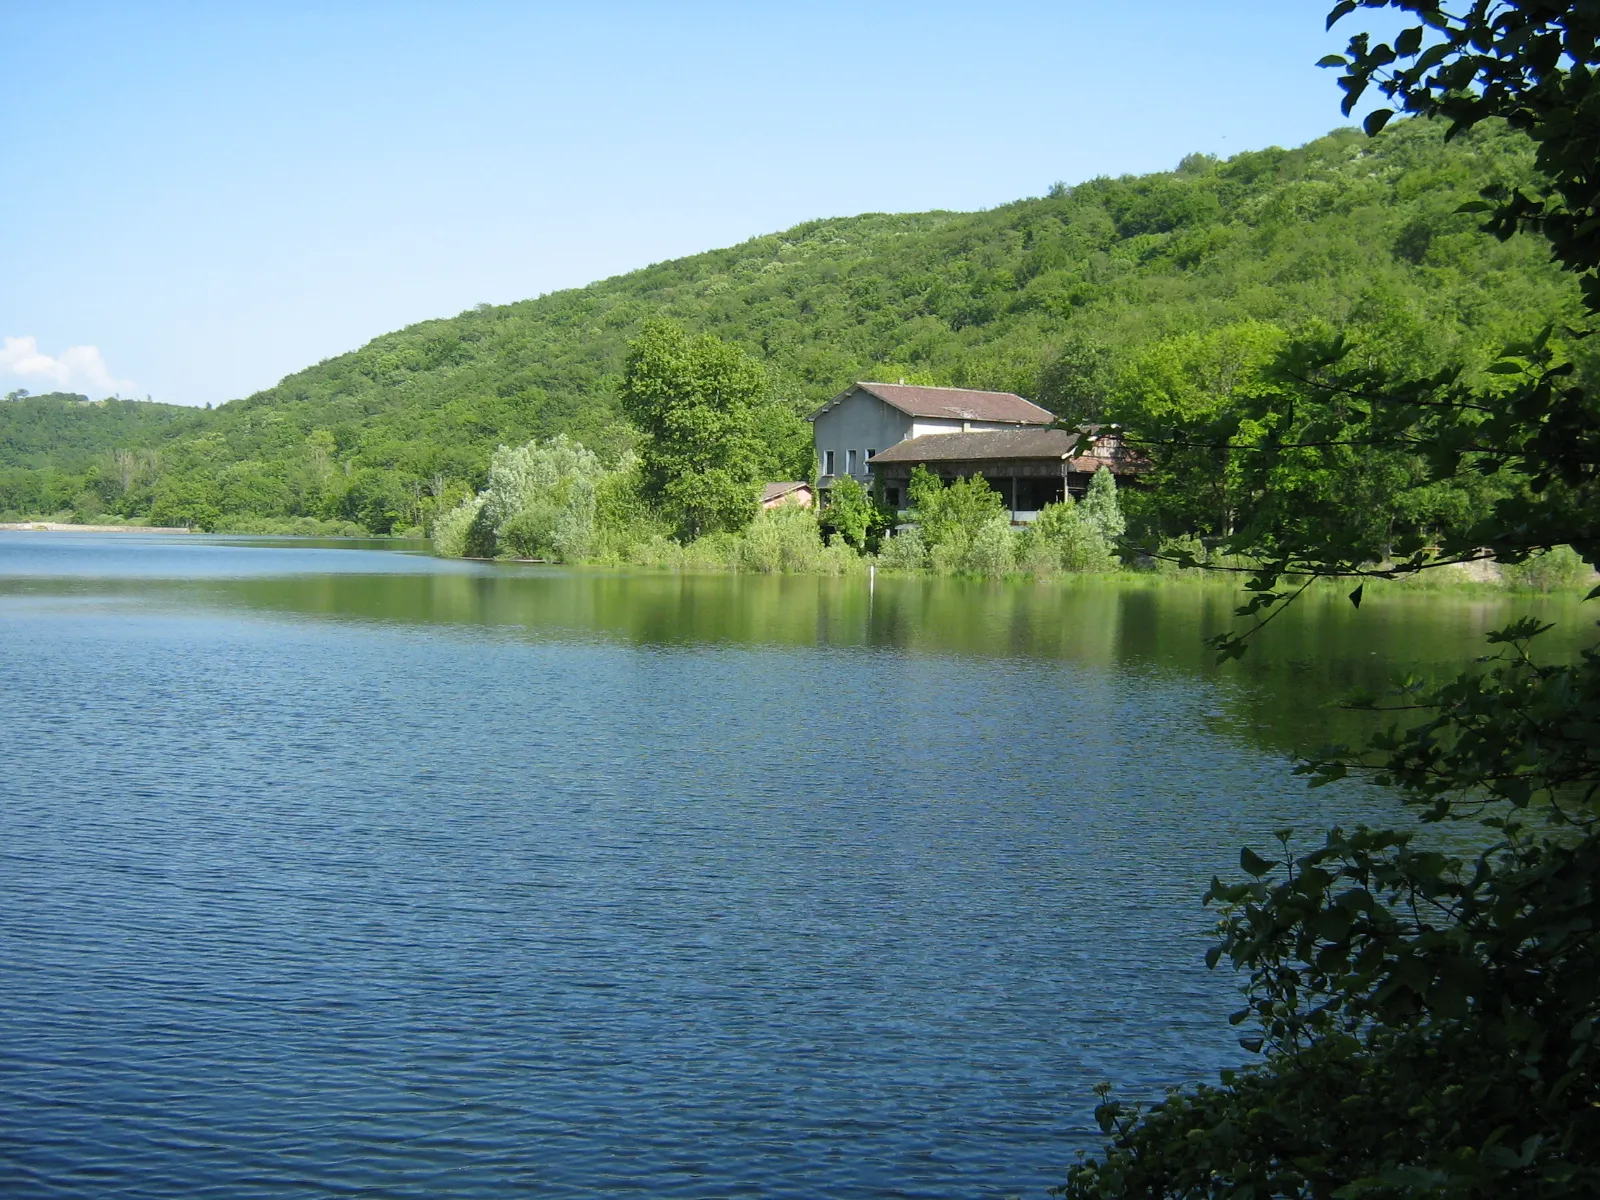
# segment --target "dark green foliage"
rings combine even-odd
[[[1600,977],[1600,651],[1584,650],[1571,662],[1540,662],[1530,650],[1547,627],[1527,618],[1489,636],[1497,656],[1443,686],[1407,684],[1388,705],[1364,698],[1356,706],[1397,714],[1362,750],[1331,746],[1300,769],[1318,784],[1360,774],[1395,788],[1425,822],[1476,821],[1449,839],[1373,830],[1333,831],[1309,853],[1241,854],[1242,882],[1214,882],[1206,900],[1220,908],[1220,939],[1209,955],[1247,973],[1244,1047],[1264,1053],[1258,1064],[1139,1112],[1103,1096],[1098,1116],[1112,1144],[1069,1174],[1067,1197],[1566,1198],[1600,1195],[1600,1069],[1595,1050]],[[1261,389],[1224,416],[1170,421],[1162,445],[1202,444],[1227,454],[1241,517],[1221,549],[1262,559],[1241,614],[1259,628],[1315,578],[1345,576],[1360,607],[1365,576],[1407,574],[1490,550],[1509,560],[1562,555],[1569,542],[1593,565],[1600,557],[1600,403],[1578,357],[1599,308],[1600,224],[1594,218],[1600,15],[1590,3],[1474,0],[1454,15],[1428,0],[1342,0],[1331,21],[1366,7],[1398,7],[1422,18],[1388,46],[1354,38],[1348,58],[1334,57],[1352,101],[1373,80],[1408,111],[1443,114],[1465,132],[1488,117],[1506,118],[1535,135],[1548,194],[1492,193],[1483,206],[1494,232],[1545,231],[1556,261],[1583,280],[1588,306],[1564,337],[1542,332],[1480,370],[1449,362],[1432,372],[1359,350],[1347,339],[1286,346]],[[1405,229],[1402,255],[1433,256],[1440,235]],[[1243,653],[1249,630],[1215,639],[1224,657]],[[1440,848],[1489,843],[1473,853]]]
[[[1491,671],[1409,699],[1433,719],[1374,740],[1372,758],[1352,761],[1342,749],[1301,769],[1322,782],[1367,768],[1417,802],[1425,820],[1477,817],[1496,838],[1478,854],[1462,858],[1417,845],[1409,833],[1334,830],[1315,851],[1266,858],[1242,851],[1243,883],[1214,882],[1206,900],[1221,909],[1220,942],[1210,954],[1248,973],[1247,1005],[1234,1018],[1255,1027],[1240,1043],[1266,1053],[1261,1065],[1224,1074],[1220,1086],[1175,1093],[1146,1113],[1103,1096],[1097,1116],[1114,1140],[1103,1160],[1076,1168],[1064,1193],[1075,1198],[1145,1196],[1435,1197],[1588,1196],[1600,1191],[1600,1080],[1594,1040],[1600,1009],[1600,805],[1600,667],[1591,651],[1576,665],[1538,665],[1526,651],[1540,627],[1530,620],[1491,639],[1509,647]]]
[[[761,421],[770,383],[761,366],[740,350],[711,335],[690,336],[671,322],[651,320],[629,345],[619,397],[623,412],[640,432],[641,493],[687,536],[741,529],[754,514],[761,480],[785,465],[762,434],[771,423]]]
[[[1149,545],[1169,536],[1197,535],[1228,551],[1297,564],[1303,557],[1336,555],[1342,567],[1353,569],[1443,545],[1470,554],[1486,543],[1515,558],[1504,537],[1495,537],[1495,507],[1527,492],[1499,470],[1483,470],[1449,447],[1464,442],[1434,438],[1447,395],[1466,396],[1458,368],[1399,387],[1385,369],[1351,365],[1364,356],[1342,338],[1286,343],[1281,329],[1232,326],[1209,336],[1163,342],[1134,362],[1119,385],[1125,396],[1116,412],[1153,463],[1130,502],[1139,540]],[[1503,446],[1508,450],[1523,440],[1523,430],[1508,430]]]
[[[876,503],[869,490],[853,477],[841,476],[828,489],[825,509],[820,520],[827,532],[836,532],[851,546],[859,550],[875,549],[884,532],[892,523],[895,515]]]
[[[0,401],[0,468],[27,468],[81,471],[118,446],[138,444],[198,428],[204,416],[194,409],[145,401],[109,399],[92,402],[84,395],[54,393]]]
[[[288,377],[275,387],[156,431],[116,436],[117,444],[159,449],[163,473],[212,473],[225,512],[319,517],[369,511],[379,523],[425,521],[483,483],[494,447],[567,433],[612,462],[637,436],[622,419],[618,392],[628,343],[654,315],[737,346],[761,365],[783,405],[762,408],[763,438],[789,465],[768,478],[808,478],[809,447],[790,417],[817,406],[851,380],[883,376],[1039,394],[1073,416],[1093,417],[1107,401],[1117,368],[1163,339],[1265,321],[1291,333],[1332,323],[1359,340],[1374,363],[1425,373],[1458,361],[1475,381],[1506,341],[1534,337],[1545,322],[1579,316],[1577,289],[1533,242],[1500,242],[1455,211],[1486,185],[1523,186],[1531,179],[1533,146],[1499,126],[1480,126],[1445,145],[1441,126],[1401,121],[1374,142],[1344,130],[1299,149],[1255,151],[1224,161],[1192,156],[1175,172],[1142,178],[1102,179],[982,213],[876,214],[818,222],[575,289],[416,325]],[[31,474],[0,507],[37,508],[27,497],[71,498],[84,490],[81,474],[65,487]],[[368,468],[389,476],[395,503],[348,499],[339,478]],[[153,499],[148,487],[112,507],[141,515]]]
[[[160,455],[148,447],[198,430],[205,415],[184,407],[110,398],[96,403],[76,394],[55,394],[23,396],[0,401],[0,513],[49,514],[71,508],[87,515],[149,509],[151,483],[160,470]]]
[[[153,526],[181,526],[206,531],[215,529],[220,517],[219,492],[213,480],[203,474],[196,474],[164,476],[155,489],[148,515]]]
[[[1053,413],[1064,426],[1070,427],[1101,422],[1106,419],[1116,368],[1111,351],[1103,342],[1074,330],[1068,333],[1055,357],[1043,365],[1039,372],[1034,400]]]

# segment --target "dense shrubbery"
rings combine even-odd
[[[657,517],[644,492],[637,460],[631,456],[609,471],[584,447],[562,437],[495,451],[486,488],[436,520],[432,544],[439,555],[540,559],[563,562],[782,573],[852,574],[874,563],[891,570],[921,570],[995,578],[1019,571],[1043,578],[1065,572],[1108,571],[1116,566],[1114,548],[1124,528],[1116,486],[1109,472],[1098,473],[1083,501],[1047,506],[1034,526],[1014,531],[1000,498],[982,478],[960,479],[948,485],[919,468],[910,491],[914,526],[882,542],[876,557],[866,550],[866,531],[882,517],[859,484],[844,488],[845,519],[790,502],[757,512],[744,526],[682,541],[669,536],[672,524]]]
[[[1016,571],[1044,579],[1063,572],[1100,572],[1117,567],[1116,547],[1124,529],[1117,486],[1109,471],[1098,472],[1082,503],[1071,500],[1046,506],[1031,525],[1013,530],[1001,497],[980,477],[958,479],[947,485],[920,466],[914,470],[908,493],[910,505],[907,515],[915,525],[883,544],[877,561],[886,568],[901,570],[931,569],[939,573],[999,577]]]
[[[787,504],[758,513],[739,529],[719,531],[684,542],[669,536],[673,525],[657,517],[646,497],[638,457],[627,453],[615,468],[604,468],[595,454],[564,436],[515,448],[501,447],[493,456],[486,489],[441,516],[435,523],[433,542],[436,553],[452,557],[530,558],[556,562],[646,565],[679,569],[718,569],[781,573],[810,572],[839,573],[866,568],[861,556],[837,537],[826,543],[816,514],[809,508]]]
[[[865,570],[865,563],[859,554],[848,546],[837,534],[825,545],[817,517],[811,509],[791,504],[784,504],[761,512],[743,532],[738,552],[738,564],[742,569],[767,573],[817,572],[831,574],[842,574]]]
[[[854,478],[847,475],[840,478],[828,489],[827,505],[821,521],[828,531],[836,534],[849,545],[861,550],[876,549],[895,522],[897,514],[877,502],[867,488]]]
[[[1037,577],[1048,577],[1060,572],[1105,572],[1118,566],[1115,551],[1125,528],[1118,495],[1110,473],[1102,470],[1094,478],[1082,502],[1048,505],[1024,532],[1018,554],[1021,565]]]

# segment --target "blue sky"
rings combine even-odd
[[[7,38],[0,84],[0,203],[7,247],[0,292],[0,390],[114,392],[190,404],[222,403],[409,322],[557,290],[820,217],[864,212],[987,207],[1099,175],[1168,169],[1191,150],[1220,154],[1304,142],[1342,123],[1333,74],[1313,66],[1356,28],[1323,31],[1324,3],[1284,0],[833,5],[437,3],[107,4],[0,0]]]

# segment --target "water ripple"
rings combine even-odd
[[[1040,661],[931,658],[884,650],[526,644],[467,633],[36,604],[0,606],[0,977],[0,1190],[9,1197],[996,1196],[1050,1186],[1090,1134],[1090,1085],[1106,1076],[1147,1092],[1236,1058],[1224,1021],[1232,986],[1198,963],[1209,922],[1194,899],[1241,839],[1305,802],[1269,757],[1206,733],[1203,684]]]

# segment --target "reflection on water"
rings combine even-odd
[[[1563,656],[1594,640],[1594,615],[1573,598],[1372,589],[1358,613],[1335,584],[1309,594],[1264,631],[1244,661],[1218,666],[1203,639],[1236,623],[1231,613],[1246,594],[1225,582],[1085,579],[1036,584],[881,577],[875,580],[560,569],[433,559],[413,544],[256,538],[0,534],[0,598],[29,596],[242,612],[456,627],[538,639],[598,636],[636,645],[724,645],[879,648],[911,653],[1020,657],[1070,662],[1101,671],[1174,670],[1215,682],[1232,720],[1275,747],[1301,750],[1363,734],[1367,718],[1344,714],[1339,701],[1357,690],[1382,692],[1402,675],[1450,675],[1489,650],[1483,635],[1526,611],[1557,624],[1539,643],[1543,653]]]
[[[1341,717],[1323,701],[1397,670],[1458,664],[1514,605],[1423,596],[1315,603],[1283,619],[1241,667],[1214,668],[1198,641],[1228,620],[1228,589],[665,576],[504,567],[342,547],[0,534],[0,963],[0,1191],[6,1195],[433,1196],[977,1196],[1043,1192],[1091,1135],[1089,1086],[1108,1077],[1148,1093],[1241,1058],[1226,1022],[1232,984],[1199,964],[1209,924],[1196,896],[1266,829],[1394,816],[1384,795],[1355,787],[1307,793],[1283,774],[1282,748],[1320,739]]]

